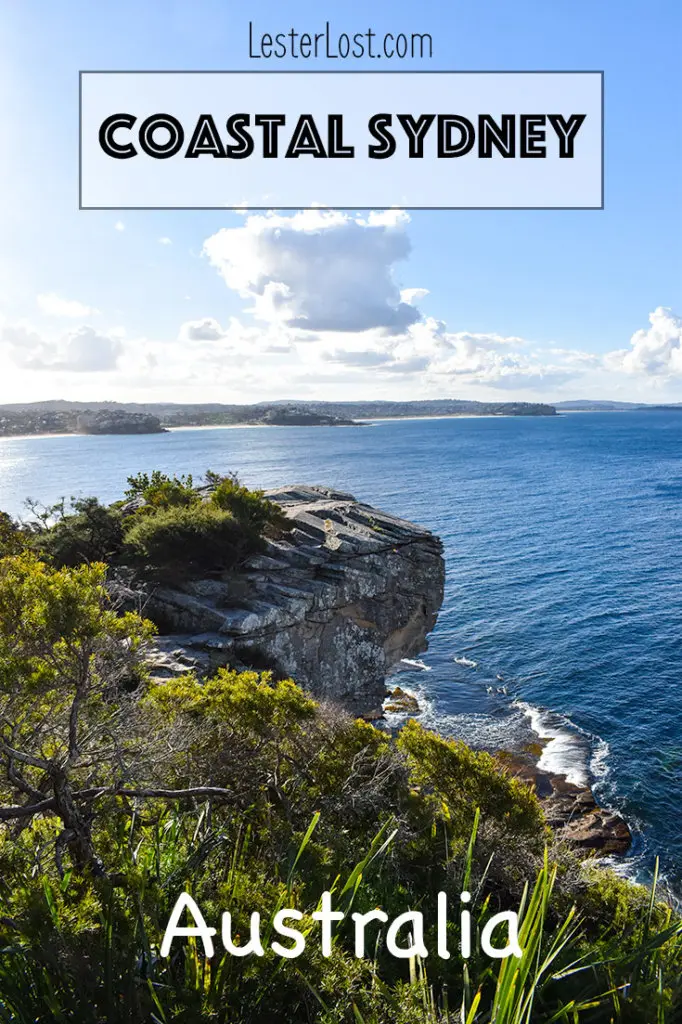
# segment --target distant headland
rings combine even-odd
[[[558,414],[554,406],[542,403],[510,402],[502,403],[444,399],[405,402],[389,401],[327,402],[321,401],[282,401],[244,405],[210,403],[198,404],[90,402],[75,402],[60,400],[0,405],[0,437],[47,434],[132,434],[155,433],[178,427],[258,425],[263,426],[349,426],[365,420],[451,416],[553,416]]]

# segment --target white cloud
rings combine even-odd
[[[606,368],[634,375],[664,380],[682,375],[682,319],[666,307],[659,307],[649,315],[650,328],[636,331],[632,336],[629,349],[619,350],[606,354],[604,361]]]
[[[261,353],[291,353],[299,364],[324,377],[332,368],[357,383],[416,378],[428,386],[442,389],[472,385],[503,389],[523,388],[540,389],[581,375],[589,354],[559,353],[550,357],[532,351],[522,338],[491,333],[450,332],[442,321],[422,317],[417,305],[429,292],[424,288],[399,286],[394,276],[395,265],[408,257],[411,248],[407,234],[408,215],[395,209],[363,216],[313,209],[291,215],[270,214],[247,216],[242,227],[221,230],[204,241],[204,253],[231,289],[252,302],[247,311],[267,326],[260,337],[234,319],[226,330],[213,318],[187,322],[181,326],[180,339],[188,343],[220,343],[222,359],[228,342],[234,351],[257,350]]]
[[[4,348],[13,364],[21,369],[84,372],[101,372],[115,369],[124,349],[120,338],[99,333],[89,326],[82,326],[54,340],[47,339],[25,324],[4,325],[0,333],[0,345]]]
[[[168,246],[172,245],[172,239],[166,236],[163,236],[158,239],[159,244],[166,246]]]
[[[37,303],[42,312],[49,316],[55,317],[74,318],[83,318],[97,314],[99,311],[76,300],[71,300],[65,299],[53,292],[49,293],[45,293],[37,295]]]
[[[405,288],[400,293],[400,297],[401,301],[410,305],[415,305],[423,298],[429,294],[429,290],[425,288]]]
[[[117,231],[122,232],[125,230],[125,225],[122,221],[118,220],[119,221],[116,221],[114,225],[114,229]]]
[[[115,369],[123,349],[121,339],[98,333],[91,326],[83,326],[63,337],[60,343],[56,366],[60,369],[81,372],[99,372]]]
[[[6,393],[19,378],[30,395],[52,386],[61,393],[81,394],[83,373],[106,373],[107,394],[133,397],[145,394],[182,401],[247,401],[286,397],[410,398],[447,396],[552,398],[584,396],[634,398],[653,388],[661,392],[682,373],[682,320],[663,307],[651,314],[649,328],[635,332],[628,348],[602,355],[549,343],[546,347],[513,334],[458,331],[419,310],[428,290],[399,283],[395,270],[409,257],[408,215],[394,210],[360,216],[314,209],[291,215],[247,215],[238,228],[223,229],[205,240],[204,254],[229,287],[244,298],[246,318],[205,316],[182,323],[175,338],[129,338],[121,328],[99,331],[85,324],[59,336],[22,322],[0,326],[1,380]],[[84,318],[97,310],[53,292],[38,295],[39,310],[52,317]]]
[[[182,324],[179,333],[180,340],[189,341],[217,341],[224,337],[225,332],[217,320],[213,318],[205,318],[197,321],[188,321]]]
[[[403,298],[393,275],[394,265],[408,256],[411,246],[405,229],[410,217],[400,211],[388,211],[363,217],[336,212],[309,210],[288,216],[275,214],[249,216],[242,227],[221,230],[204,241],[204,252],[231,289],[254,302],[250,310],[258,320],[316,332],[363,332],[377,328],[388,334],[400,334],[419,319],[419,311]],[[418,292],[413,289],[407,293],[413,298]]]
[[[37,332],[27,325],[23,324],[6,324],[0,332],[0,342],[14,364],[21,368],[29,369],[42,368],[46,359],[50,358],[51,346]]]
[[[401,336],[389,336],[377,331],[353,336],[338,344],[343,335],[323,335],[316,347],[320,357],[327,364],[332,363],[349,370],[361,371],[370,368],[375,379],[383,375],[412,375],[421,377],[430,386],[443,389],[473,385],[504,389],[521,388],[542,388],[574,377],[583,370],[575,360],[576,353],[569,353],[548,363],[543,354],[532,351],[524,340],[516,336],[504,336],[494,333],[448,332],[445,324],[433,318],[428,318],[410,326]]]

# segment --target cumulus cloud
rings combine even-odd
[[[467,384],[484,385],[495,388],[510,389],[514,387],[537,388],[569,379],[578,372],[567,359],[559,358],[549,363],[539,354],[529,350],[524,340],[516,336],[504,336],[494,333],[449,332],[443,322],[431,317],[410,326],[401,336],[386,336],[378,332],[357,335],[343,347],[333,344],[339,335],[325,336],[320,347],[322,360],[351,370],[371,368],[374,375],[419,374],[432,384],[442,387]]]
[[[225,332],[217,320],[213,318],[205,318],[195,321],[188,321],[182,324],[179,333],[180,340],[191,341],[217,341],[225,336]]]
[[[338,382],[360,392],[369,387],[386,394],[392,386],[405,392],[414,387],[433,394],[456,393],[472,389],[533,392],[548,398],[548,391],[573,381],[571,387],[582,387],[601,379],[617,389],[627,374],[671,375],[682,371],[682,329],[680,319],[664,308],[652,312],[650,330],[637,332],[629,348],[604,356],[576,348],[542,347],[515,335],[450,330],[443,322],[423,314],[419,307],[428,292],[425,288],[403,287],[396,282],[396,267],[410,255],[409,215],[395,209],[363,216],[323,210],[310,210],[292,214],[247,215],[240,227],[217,230],[204,244],[204,253],[229,288],[247,300],[245,311],[255,316],[251,327],[233,316],[225,328],[211,315],[182,324],[178,338],[197,371],[235,382],[236,374],[257,376],[275,390],[296,381]]]
[[[47,339],[25,324],[5,325],[0,333],[0,343],[8,354],[11,361],[19,368],[31,370],[54,370],[80,372],[102,372],[115,369],[124,349],[120,338],[100,333],[90,326],[82,326],[55,340]]]
[[[78,301],[66,299],[53,292],[49,293],[45,293],[37,295],[37,303],[42,312],[49,316],[80,319],[97,314],[97,310]]]
[[[271,353],[275,354],[290,353],[294,351],[294,343],[298,335],[289,329],[276,324],[264,328],[254,325],[245,325],[237,317],[230,317],[227,326],[222,326],[215,318],[208,317],[197,320],[187,321],[180,326],[178,337],[189,357],[194,360],[200,356],[208,361],[213,360],[216,367],[226,359],[238,359]]]
[[[163,236],[158,239],[159,243],[160,244],[166,246],[172,245],[172,239],[167,236]]]
[[[336,349],[324,354],[323,358],[330,362],[339,363],[345,366],[352,367],[358,367],[385,366],[395,361],[389,353],[369,350],[365,350],[355,351],[343,349]]]
[[[676,377],[682,374],[682,319],[666,307],[659,307],[649,315],[650,328],[639,330],[632,335],[629,349],[619,350],[607,354],[604,361],[607,368],[624,372],[628,374],[661,379]]]
[[[6,324],[0,332],[0,341],[14,364],[20,368],[29,369],[42,368],[49,358],[51,351],[51,347],[38,332],[23,324]]]
[[[537,353],[520,336],[449,331],[444,322],[423,316],[418,306],[429,290],[419,287],[400,287],[395,276],[396,266],[409,256],[408,215],[395,209],[363,216],[313,209],[291,215],[271,214],[246,217],[241,227],[220,230],[205,240],[203,252],[231,289],[250,302],[247,312],[266,325],[263,337],[249,337],[247,344],[261,353],[292,353],[299,364],[325,377],[334,366],[345,379],[360,381],[369,370],[373,381],[418,377],[428,386],[444,389],[472,384],[502,389],[539,389],[580,376],[588,366],[589,354],[575,352]],[[234,349],[242,351],[248,329],[234,319],[227,330],[211,317],[183,324],[179,337],[187,343],[216,343],[224,355],[229,332]]]
[[[82,326],[64,337],[59,344],[56,367],[60,369],[81,372],[100,372],[115,369],[123,350],[121,339],[99,333],[89,326]]]
[[[289,216],[274,214],[248,216],[241,227],[221,230],[204,241],[204,252],[229,287],[254,303],[250,310],[259,320],[314,332],[357,332],[380,330],[387,334],[400,334],[420,319],[419,310],[411,303],[424,291],[411,289],[405,300],[394,277],[394,265],[408,257],[410,246],[406,228],[410,218],[403,212],[392,210],[363,217],[328,211],[308,210]]]
[[[429,290],[425,288],[405,288],[400,293],[400,297],[401,301],[409,305],[415,305],[423,298],[429,294]]]

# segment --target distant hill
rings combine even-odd
[[[465,415],[498,416],[556,416],[555,406],[539,403],[515,402],[493,403],[450,399],[407,402],[378,401],[362,402],[324,402],[288,400],[248,405],[210,403],[200,404],[91,402],[70,402],[61,400],[0,405],[0,436],[48,433],[82,433],[83,423],[97,422],[117,424],[120,428],[128,420],[131,426],[142,417],[155,417],[157,429],[184,426],[250,425],[255,424],[274,426],[339,426],[370,419]],[[120,429],[108,432],[124,432]]]
[[[682,403],[658,404],[592,400],[573,400],[553,403],[558,411],[652,411],[670,410],[682,411]]]
[[[588,400],[576,400],[574,401],[568,401],[556,402],[555,405],[558,411],[628,411],[640,408],[640,403],[610,401]]]

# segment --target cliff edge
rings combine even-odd
[[[428,530],[357,501],[352,495],[319,486],[297,485],[267,492],[266,496],[280,505],[292,528],[280,538],[266,541],[266,551],[249,559],[238,574],[226,574],[172,585],[145,586],[136,596],[145,613],[157,623],[162,634],[152,664],[153,675],[161,678],[192,668],[204,673],[226,664],[272,669],[277,675],[290,677],[317,696],[341,702],[359,714],[379,709],[384,697],[386,676],[401,659],[424,651],[443,599],[444,569],[441,541]]]

